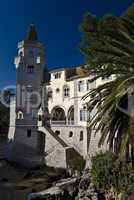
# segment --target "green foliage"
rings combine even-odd
[[[116,17],[111,15],[107,15],[100,19],[98,19],[94,16],[88,13],[84,17],[83,22],[81,26],[83,31],[83,36],[82,41],[80,45],[80,49],[85,56],[86,60],[86,65],[85,69],[90,72],[93,78],[90,80],[91,82],[96,81],[103,78],[114,77],[112,80],[106,81],[101,85],[94,89],[89,92],[84,98],[85,99],[90,96],[90,99],[88,103],[88,107],[90,112],[96,107],[97,112],[95,116],[89,119],[89,128],[96,130],[95,133],[101,132],[101,138],[99,144],[99,146],[103,145],[106,140],[109,144],[111,149],[115,148],[114,147],[114,141],[116,136],[116,151],[122,159],[125,155],[126,149],[128,145],[132,147],[132,151],[131,155],[134,155],[133,149],[134,143],[134,136],[133,132],[134,128],[134,119],[133,115],[134,111],[133,105],[129,112],[129,113],[122,112],[122,108],[128,111],[128,95],[134,93],[134,6],[131,6],[122,16]],[[134,164],[134,160],[132,163]]]
[[[77,156],[74,158],[70,159],[69,164],[69,165],[73,171],[77,170],[81,175],[85,167],[86,162],[81,156]]]
[[[110,173],[112,170],[114,161],[116,160],[115,156],[111,153],[107,152],[109,153],[104,154],[102,153],[98,154],[94,157],[92,159],[92,175],[93,181],[96,187],[99,189],[105,190],[107,186],[109,189],[109,187],[111,183],[111,177]]]
[[[92,175],[93,181],[98,190],[103,190],[101,191],[105,192],[113,188],[118,194],[123,192],[129,195],[130,195],[134,194],[134,173],[131,166],[127,164],[123,161],[118,160],[116,156],[113,154],[109,152],[105,152],[107,153],[101,153],[96,155],[92,160],[93,165],[92,168]]]

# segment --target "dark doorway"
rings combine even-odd
[[[38,150],[39,154],[44,154],[45,150],[45,138],[46,136],[44,135],[46,134],[40,131],[38,133]]]

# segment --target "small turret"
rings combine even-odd
[[[26,39],[26,41],[37,41],[38,39],[37,32],[36,31],[35,24],[33,23],[31,24],[30,25],[29,29]]]

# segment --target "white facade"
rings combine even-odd
[[[60,69],[49,72],[51,74],[49,83],[46,87],[47,89],[47,93],[52,92],[52,96],[48,98],[48,108],[50,116],[50,123],[52,130],[54,130],[62,139],[66,141],[69,146],[73,146],[79,153],[85,157],[86,157],[88,150],[88,144],[87,137],[88,139],[87,124],[87,115],[86,106],[84,101],[82,101],[82,97],[87,93],[87,82],[89,79],[89,77],[77,78],[75,78],[71,80],[66,80],[66,74],[65,76],[66,69]],[[53,116],[56,111],[58,116],[58,112],[59,113],[59,119],[53,119],[54,117]],[[83,86],[79,89],[79,84],[81,80],[83,82]],[[61,109],[65,116],[61,116],[59,112]],[[61,74],[58,78],[54,78],[57,74]]]
[[[92,114],[87,112],[86,104],[89,100],[89,96],[85,101],[83,98],[88,92],[104,82],[109,81],[108,79],[102,80],[98,80],[92,83],[89,81],[92,77],[87,74],[83,75],[78,75],[72,76],[68,79],[66,76],[66,67],[61,69],[57,69],[50,72],[50,80],[48,84],[46,84],[46,89],[48,95],[51,90],[51,94],[48,99],[48,108],[50,116],[50,125],[53,131],[57,133],[69,146],[73,147],[85,158],[90,155],[94,155],[98,150],[102,150],[106,148],[106,145],[100,149],[98,149],[98,142],[101,135],[94,136],[94,130],[88,130],[88,120]],[[63,112],[66,117],[59,119],[53,119],[53,114],[57,109],[57,113],[60,108]],[[70,111],[72,107],[74,110],[74,115],[73,120],[70,120]],[[68,89],[68,95],[66,95],[65,87],[69,88]],[[74,69],[78,69],[81,67],[77,67]]]
[[[88,118],[91,113],[87,114],[86,101],[90,100],[87,98],[85,101],[81,98],[88,92],[102,83],[101,79],[93,83],[89,83],[90,76],[82,71],[81,67],[71,68],[62,68],[51,71],[48,73],[44,73],[45,69],[45,59],[43,45],[37,40],[37,36],[34,27],[32,25],[27,39],[18,44],[18,54],[15,60],[15,62],[17,73],[17,86],[20,86],[21,90],[17,90],[16,99],[11,105],[10,127],[9,131],[10,151],[10,159],[33,166],[40,163],[45,160],[46,164],[51,166],[67,168],[69,164],[70,159],[75,159],[77,155],[86,159],[88,155],[92,155],[99,150],[97,144],[100,137],[98,134],[95,138],[93,130],[88,130],[87,122]],[[40,104],[35,105],[36,98],[27,95],[31,92],[38,94],[41,98]],[[32,99],[34,106],[30,104]],[[30,109],[26,104],[31,105]],[[48,80],[45,78],[50,76]]]

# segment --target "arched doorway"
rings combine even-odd
[[[69,125],[73,125],[74,123],[74,106],[71,106],[68,111],[68,123]]]
[[[56,107],[54,107],[51,113],[51,123],[54,124],[66,124],[66,118],[64,109],[58,106]]]

